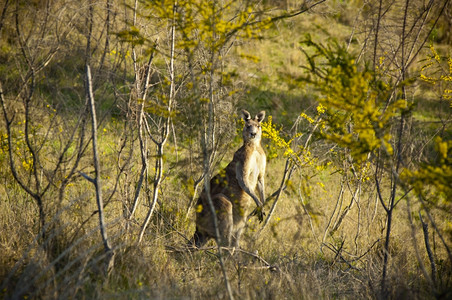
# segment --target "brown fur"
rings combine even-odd
[[[253,120],[247,111],[243,110],[242,112],[245,123],[243,131],[243,146],[235,152],[233,159],[224,170],[210,180],[211,198],[216,212],[221,245],[238,247],[240,237],[245,226],[247,216],[250,212],[250,205],[253,199],[257,206],[258,217],[262,220],[263,216],[262,211],[262,205],[265,200],[264,179],[266,164],[266,155],[260,143],[262,132],[260,124],[265,116],[265,112],[261,111]],[[197,206],[196,223],[196,230],[192,242],[198,247],[202,246],[210,239],[215,237],[215,230],[205,190],[204,189],[198,200]]]

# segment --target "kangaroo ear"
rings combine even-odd
[[[256,116],[256,118],[259,123],[263,121],[265,117],[265,113],[266,115],[265,111],[263,111],[259,112]]]
[[[243,109],[242,112],[243,118],[246,122],[247,121],[251,119],[251,116],[249,112]]]

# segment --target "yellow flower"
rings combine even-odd
[[[305,119],[312,124],[313,122],[314,124],[314,120],[310,117],[305,114],[306,113],[301,113],[300,116]]]
[[[317,107],[317,112],[320,114],[325,113],[326,109],[326,107],[321,104],[320,103]]]

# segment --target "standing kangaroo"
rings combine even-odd
[[[217,221],[220,237],[220,245],[239,247],[239,240],[246,223],[246,218],[250,211],[250,203],[253,199],[257,207],[256,212],[261,222],[263,218],[262,208],[265,200],[264,183],[264,178],[266,166],[266,156],[263,149],[260,145],[262,133],[261,123],[265,117],[265,111],[260,111],[253,120],[250,114],[247,110],[242,110],[243,117],[245,124],[243,131],[243,146],[235,152],[233,159],[224,170],[210,180],[211,199],[216,212]],[[209,206],[207,195],[205,190],[203,190],[197,202],[196,227],[196,231],[191,241],[196,247],[200,247],[205,244],[208,240],[216,236],[211,210]]]

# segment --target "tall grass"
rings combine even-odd
[[[194,214],[186,216],[188,201],[185,190],[177,181],[165,180],[162,189],[162,199],[142,244],[136,245],[138,233],[148,205],[145,199],[137,212],[137,219],[129,222],[120,215],[123,208],[119,194],[105,209],[107,227],[116,255],[114,270],[107,277],[103,271],[104,254],[96,217],[91,217],[96,211],[93,190],[80,178],[68,189],[68,199],[61,210],[48,221],[49,226],[57,225],[51,234],[59,236],[59,255],[50,259],[38,241],[35,204],[19,189],[8,188],[8,196],[0,202],[2,237],[1,283],[2,295],[7,298],[39,297],[48,298],[206,298],[226,298],[220,267],[217,262],[215,248],[207,246],[205,250],[189,251],[184,247],[194,230]],[[339,200],[340,176],[328,169],[312,186],[309,199],[301,199],[296,189],[286,189],[268,226],[262,232],[256,218],[250,218],[241,251],[226,251],[225,263],[234,293],[237,297],[246,299],[267,298],[296,298],[307,299],[330,298],[374,298],[378,296],[381,268],[385,214],[373,194],[371,185],[365,186],[335,232],[323,235],[328,224],[334,222],[352,200],[353,191],[346,188]],[[418,267],[413,251],[411,230],[406,217],[403,201],[397,208],[391,246],[390,277],[391,298],[429,298],[434,296]],[[269,193],[277,188],[282,169],[279,159],[269,162],[267,180]],[[443,288],[450,287],[450,273],[447,262],[438,262]],[[442,257],[444,253],[434,239],[435,255]],[[422,236],[417,232],[418,248],[423,249]],[[106,186],[112,185],[113,176],[104,180]],[[424,264],[428,263],[425,251],[421,251]],[[184,172],[184,165],[171,172]],[[118,133],[110,130],[107,134],[112,137]]]

